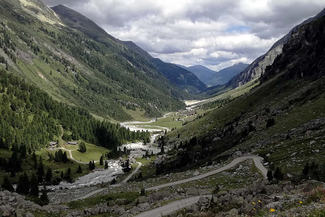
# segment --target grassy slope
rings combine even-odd
[[[264,126],[260,126],[257,131],[250,134],[240,145],[233,148],[225,153],[230,154],[235,150],[241,149],[244,152],[250,150],[260,154],[264,154],[271,153],[269,161],[283,168],[288,172],[300,172],[304,164],[309,161],[315,160],[321,163],[325,163],[324,157],[325,151],[321,145],[325,138],[317,140],[313,146],[308,146],[309,142],[315,140],[311,137],[304,140],[298,140],[282,141],[279,146],[278,142],[265,147],[255,148],[258,143],[274,136],[282,133],[286,134],[290,129],[294,129],[311,120],[325,116],[325,109],[324,78],[315,81],[293,80],[287,82],[283,81],[277,77],[261,85],[256,87],[249,93],[229,102],[222,107],[209,112],[204,116],[169,134],[169,143],[178,143],[181,141],[188,141],[191,137],[196,136],[203,138],[212,135],[220,129],[223,129],[226,124],[233,121],[237,116],[242,120],[253,120],[252,117],[257,116],[264,118]],[[269,128],[265,128],[266,119],[270,117],[275,117],[275,125]],[[266,108],[269,108],[272,114],[263,114]],[[312,97],[305,94],[309,92],[312,92]],[[316,149],[320,151],[316,153],[312,151]],[[298,152],[297,156],[289,156]],[[176,139],[178,134],[180,134],[180,139]],[[293,163],[297,158],[299,162]],[[294,101],[300,97],[300,101]],[[293,103],[289,103],[292,99]],[[276,111],[280,111],[277,115]]]
[[[78,151],[78,146],[65,146],[66,149],[72,150],[72,154],[73,156],[76,160],[84,162],[88,162],[93,160],[95,161],[99,161],[100,157],[105,154],[111,151],[105,148],[87,143],[86,144],[87,151],[84,153],[82,153]]]
[[[16,49],[16,64],[6,55],[3,56],[8,60],[10,71],[18,73],[28,81],[35,84],[58,100],[70,104],[83,107],[95,114],[107,118],[111,117],[117,120],[123,120],[132,119],[132,115],[127,114],[138,109],[141,116],[157,116],[164,112],[178,109],[185,106],[175,98],[182,96],[180,91],[169,85],[168,81],[147,63],[142,61],[141,56],[127,56],[133,53],[127,46],[117,40],[105,39],[111,44],[104,44],[94,40],[79,32],[57,24],[53,25],[47,22],[41,21],[20,8],[18,0],[10,1],[2,1],[0,8],[2,25],[0,31],[8,34],[13,45]],[[16,7],[14,12],[11,8]],[[34,52],[35,48],[40,50]]]

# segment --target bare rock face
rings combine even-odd
[[[298,42],[303,41],[300,37],[300,29],[312,22],[325,16],[325,9],[316,16],[306,20],[302,23],[293,28],[289,33],[275,43],[266,54],[258,58],[241,73],[237,76],[232,79],[227,85],[235,88],[243,85],[251,81],[261,78],[266,72],[267,66],[272,66],[274,62],[278,56],[283,53],[283,51],[287,44],[290,44],[298,38]],[[308,40],[304,40],[306,46],[310,46],[310,42]],[[324,46],[319,45],[320,49]],[[307,33],[308,37],[311,38]],[[286,62],[291,62],[290,60]],[[305,36],[306,34],[303,34]],[[316,32],[318,31],[313,31]]]
[[[272,65],[276,57],[282,53],[283,45],[284,44],[280,44],[269,51],[263,56],[254,61],[244,73],[242,73],[241,77],[238,82],[238,86],[242,86],[248,82],[259,78],[265,73],[266,67]]]

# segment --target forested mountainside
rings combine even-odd
[[[182,69],[173,64],[166,63],[149,55],[148,53],[132,42],[124,42],[116,39],[107,33],[93,22],[87,18],[77,12],[70,9],[62,5],[60,5],[52,8],[59,16],[64,23],[72,28],[79,30],[91,38],[109,47],[113,44],[117,44],[127,50],[119,51],[119,54],[124,57],[133,64],[141,70],[146,71],[159,72],[159,74],[164,76],[171,84],[180,89],[187,92],[183,94],[181,90],[179,94],[188,97],[194,94],[198,93],[206,88],[204,84],[192,73],[187,70]]]
[[[188,94],[170,84],[168,80],[141,57],[134,52],[123,43],[109,36],[102,31],[101,38],[97,37],[96,40],[82,32],[65,24],[54,12],[39,1],[12,0],[14,1],[2,0],[0,6],[0,15],[1,19],[0,32],[0,41],[1,45],[0,54],[3,68],[24,78],[28,83],[32,83],[48,93],[57,100],[86,109],[92,113],[100,116],[120,120],[132,119],[131,113],[136,112],[146,116],[157,116],[164,112],[183,108],[184,104],[179,100]],[[90,22],[89,31],[92,32],[95,24]]]
[[[163,73],[165,77],[167,77],[170,81],[170,82],[179,87],[186,90],[186,91],[190,93],[194,93],[198,94],[206,89],[206,85],[196,77],[193,73],[178,66],[174,64],[164,62],[159,59],[155,58],[156,59],[152,59],[153,66],[154,65],[157,69],[157,70]]]
[[[290,32],[275,43],[270,49],[267,53],[258,58],[252,63],[241,73],[232,79],[226,86],[234,88],[245,84],[253,80],[258,79],[262,76],[263,76],[268,66],[272,65],[272,64],[277,57],[282,54],[283,47],[290,39],[296,35],[300,27],[313,21],[324,16],[325,16],[325,9],[315,16],[311,18],[306,20],[299,25],[293,28]]]
[[[270,169],[280,168],[285,174],[289,173],[291,177],[299,178],[302,170],[306,163],[314,161],[318,165],[325,165],[323,144],[325,140],[324,134],[325,126],[325,75],[324,70],[325,52],[324,47],[325,29],[325,17],[320,17],[298,27],[284,46],[281,54],[276,58],[271,66],[267,67],[265,72],[259,80],[260,84],[249,93],[221,105],[216,109],[203,116],[199,116],[196,120],[171,133],[163,140],[163,144],[170,144],[176,148],[158,168],[158,174],[181,168],[188,168],[215,160],[225,159],[237,151],[244,153],[253,153],[262,156],[270,165]],[[317,171],[320,177],[325,177],[324,171]]]
[[[68,141],[81,139],[87,142],[105,147],[113,150],[118,146],[127,141],[133,141],[147,139],[150,135],[146,132],[131,132],[127,129],[119,126],[119,124],[112,124],[108,122],[96,120],[86,110],[73,107],[55,101],[47,94],[41,90],[33,86],[26,83],[21,79],[2,70],[0,72],[0,111],[1,115],[0,124],[0,148],[15,150],[21,150],[26,153],[31,153],[40,148],[44,148],[52,141],[57,141],[62,137]]]

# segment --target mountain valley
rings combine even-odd
[[[216,72],[201,65],[187,67],[156,58],[132,41],[123,41],[112,36],[93,21],[80,13],[64,5],[49,7],[40,0],[1,0],[0,5],[0,132],[0,216],[35,217],[111,217],[193,216],[197,217],[280,216],[321,217],[325,215],[325,17],[324,10],[293,28],[290,32],[275,43],[266,53],[255,60],[249,65],[240,63]]]

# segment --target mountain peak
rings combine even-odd
[[[52,7],[52,9],[60,18],[65,24],[80,31],[85,33],[86,34],[90,37],[96,40],[102,41],[101,39],[106,38],[104,39],[109,38],[115,40],[117,40],[115,38],[110,35],[103,29],[94,22],[85,16],[64,5],[60,4],[59,5]]]
[[[40,0],[19,0],[20,5],[21,5],[23,10],[29,14],[39,19],[40,21],[52,24],[62,24],[60,20],[56,14]]]
[[[315,18],[319,18],[325,16],[325,8],[315,16]]]
[[[210,69],[204,66],[200,65],[196,65],[188,67],[188,71],[189,70],[194,73],[197,77],[207,85],[209,86],[213,86],[223,84],[228,82],[231,78],[244,70],[248,65],[243,63],[238,63],[234,65],[223,69],[217,72]]]

